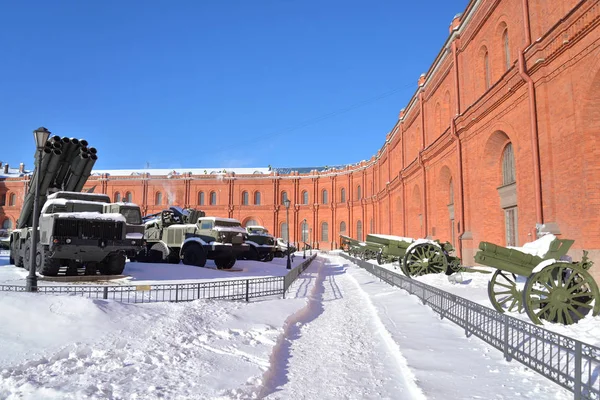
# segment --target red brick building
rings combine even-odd
[[[451,22],[449,35],[430,69],[418,79],[418,88],[386,137],[386,143],[369,161],[341,168],[300,173],[260,169],[255,173],[206,174],[182,170],[170,176],[141,171],[139,175],[107,173],[92,176],[86,187],[97,186],[96,190],[140,204],[146,213],[154,213],[169,204],[198,207],[210,214],[238,218],[243,224],[252,221],[265,226],[281,237],[287,214],[281,200],[288,195],[293,205],[289,212],[291,238],[300,241],[303,235],[301,224],[306,219],[305,238],[325,249],[336,246],[340,232],[359,239],[372,232],[449,240],[456,245],[466,264],[471,263],[479,242],[484,240],[506,245],[519,245],[536,238],[536,224],[546,224],[545,229],[576,241],[570,255],[579,260],[582,249],[591,250],[592,259],[600,263],[600,3],[594,0],[472,0],[465,11]],[[26,185],[27,176],[0,179],[0,224],[14,225]]]

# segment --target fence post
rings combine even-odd
[[[175,302],[178,302],[178,298],[179,284],[174,285],[176,286],[175,290],[176,290]]]
[[[246,302],[249,302],[249,279],[246,279]]]
[[[103,289],[103,299],[108,299],[108,286],[105,286]]]
[[[197,285],[198,290],[197,291],[197,299],[200,299],[200,290],[201,286],[199,282]]]
[[[468,328],[469,322],[469,318],[470,310],[467,306],[465,309],[465,334],[468,338],[469,334],[469,330]]]
[[[504,324],[504,356],[507,361],[511,361],[511,358],[509,350],[509,317],[507,314],[503,314]]]
[[[286,297],[286,285],[287,275],[286,275],[284,276],[283,277],[283,299],[287,298]]]
[[[574,400],[580,400],[582,397],[582,343],[578,339],[575,343],[575,366],[574,389]]]

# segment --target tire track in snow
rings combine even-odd
[[[286,320],[284,331],[270,358],[271,366],[263,376],[263,386],[259,397],[272,399],[300,397],[305,398],[336,399],[340,398],[363,399],[425,399],[399,348],[385,328],[369,299],[356,280],[347,274],[343,263],[324,264],[330,261],[319,256],[312,264],[319,269],[306,306]]]

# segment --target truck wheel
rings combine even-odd
[[[281,258],[285,257],[283,252],[278,250],[274,253],[274,257]]]
[[[253,261],[259,260],[259,256],[258,251],[254,246],[250,246],[250,247],[247,253],[246,254],[246,259],[249,260],[255,260]]]
[[[23,267],[28,271],[29,271],[31,264],[30,260],[31,248],[31,242],[28,238],[25,243],[22,255],[22,259]]]
[[[121,253],[113,253],[106,257],[102,262],[98,264],[98,268],[102,275],[121,275],[125,267],[126,259],[125,255]]]
[[[171,264],[180,264],[179,249],[175,248],[177,249],[171,249],[171,250],[167,258],[167,262]]]
[[[184,248],[183,252],[182,257],[183,264],[187,265],[191,265],[200,267],[204,267],[206,262],[206,255],[204,250],[201,245],[197,244],[190,244]]]
[[[273,260],[274,258],[274,254],[275,253],[272,252],[268,253],[268,254],[263,261],[269,262]]]
[[[220,257],[215,259],[214,261],[217,267],[217,269],[230,269],[234,266],[236,261],[236,257],[232,255],[228,255],[226,256]]]
[[[35,260],[37,272],[44,276],[57,276],[61,266],[61,262],[60,259],[52,258],[49,255],[49,250],[44,246],[39,246],[36,255],[36,260]]]

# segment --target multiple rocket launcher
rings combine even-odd
[[[41,153],[41,160],[39,160],[40,154],[37,150],[35,156],[36,167],[31,178],[29,186],[17,224],[18,229],[32,226],[33,216],[33,209],[35,194],[35,186],[40,178],[39,197],[40,205],[44,204],[48,194],[58,191],[69,191],[80,192],[85,184],[97,159],[95,147],[88,147],[88,142],[84,139],[61,137],[56,135],[49,138]]]

